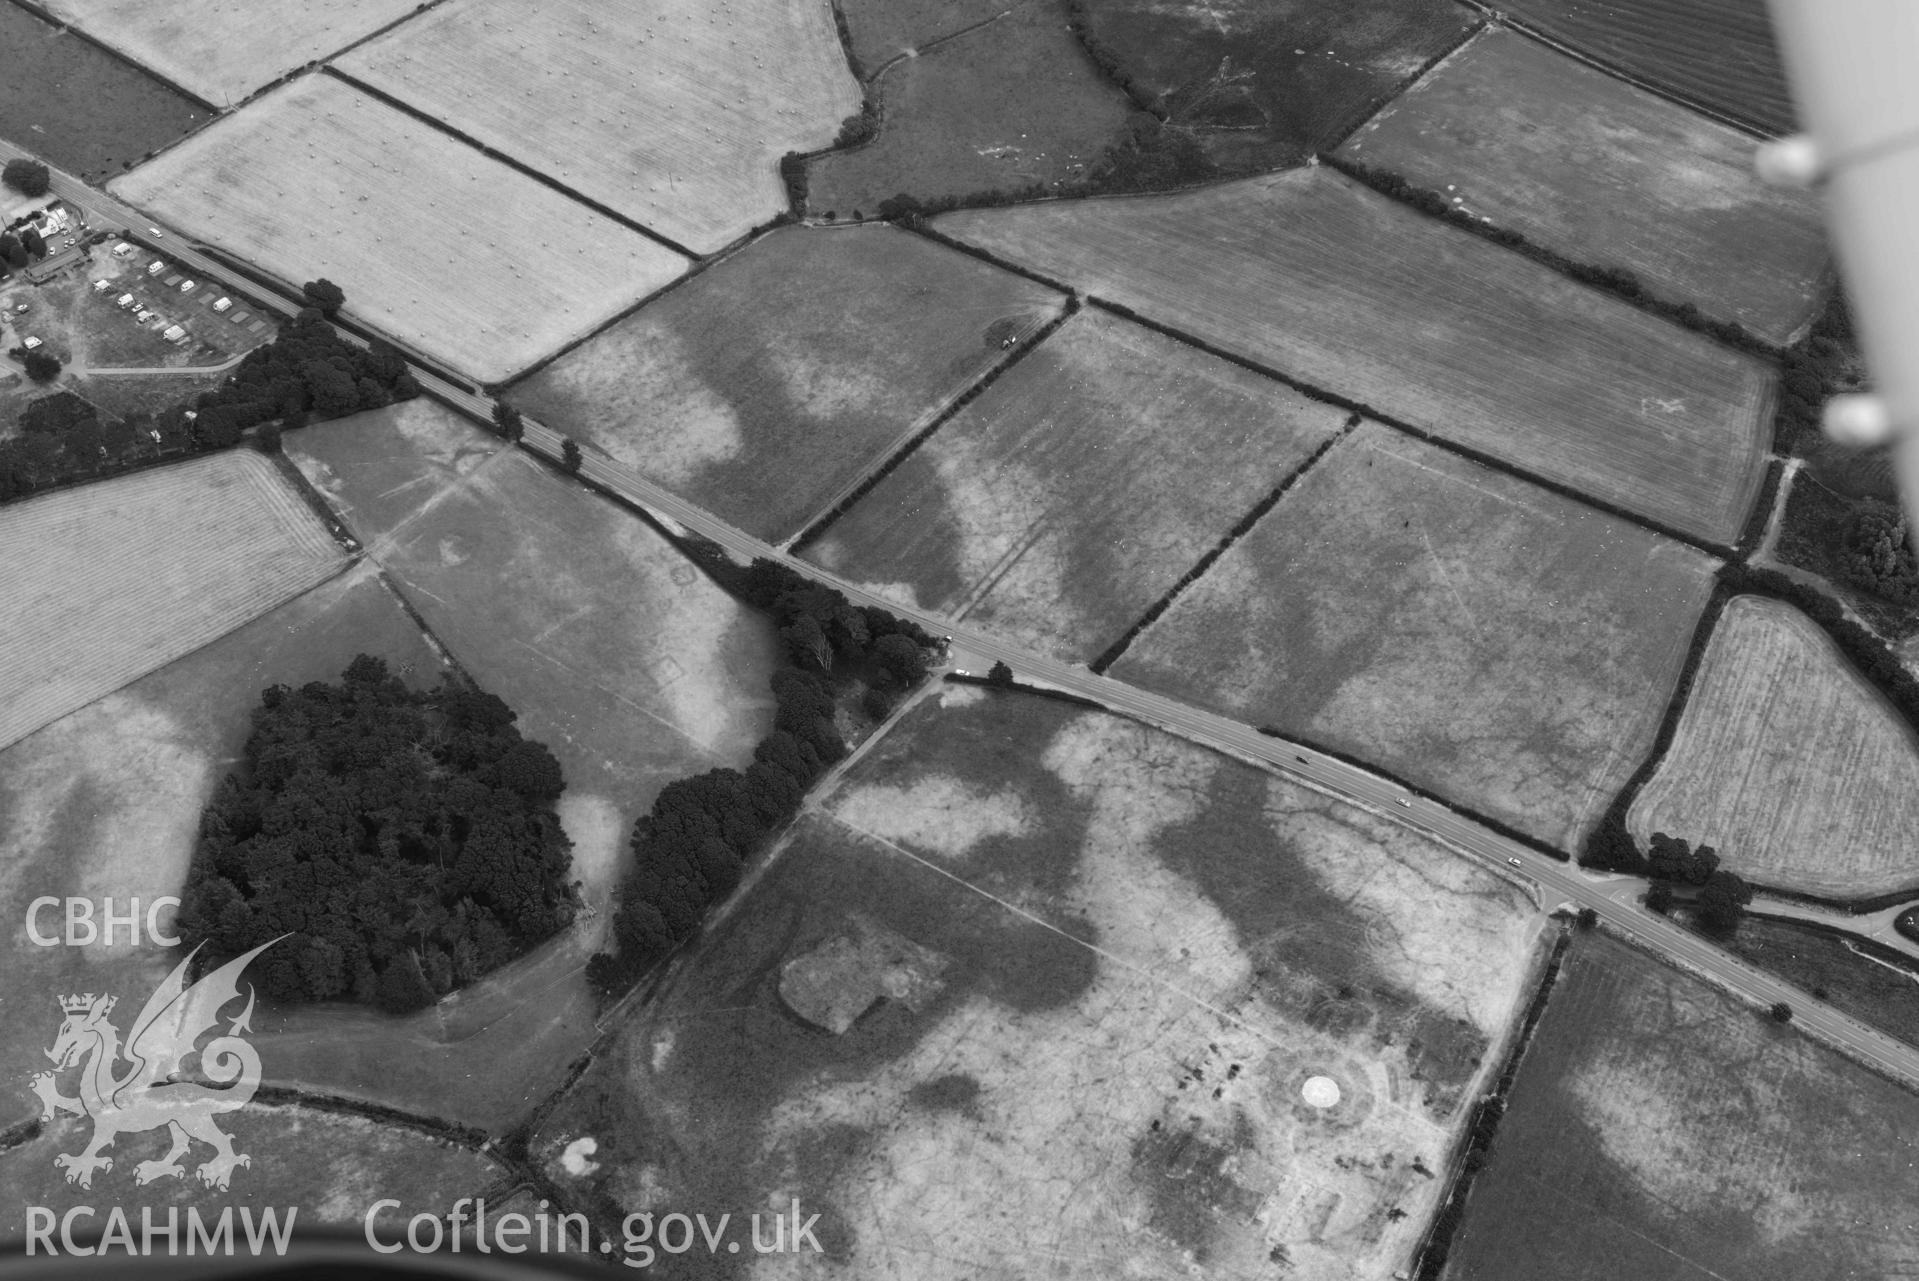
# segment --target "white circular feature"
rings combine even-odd
[[[1301,1096],[1307,1104],[1317,1108],[1329,1108],[1338,1104],[1341,1098],[1340,1086],[1331,1078],[1324,1076],[1313,1076],[1306,1080],[1301,1089]]]

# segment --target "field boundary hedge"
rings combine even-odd
[[[1850,618],[1839,598],[1779,571],[1734,561],[1723,566],[1716,577],[1714,593],[1699,621],[1682,672],[1650,752],[1608,807],[1578,859],[1582,866],[1645,876],[1650,865],[1625,827],[1627,812],[1669,753],[1704,655],[1725,606],[1734,596],[1749,595],[1788,604],[1816,623],[1839,651],[1841,658],[1868,682],[1912,732],[1919,735],[1919,684],[1876,633]],[[1909,890],[1867,898],[1844,900],[1782,890],[1753,881],[1755,892],[1856,914],[1911,901],[1919,891]]]
[[[1351,413],[1342,425],[1285,476],[1237,522],[1119,638],[1088,665],[1092,672],[1103,675],[1145,629],[1157,621],[1183,592],[1207,572],[1213,564],[1268,514],[1288,491],[1336,445],[1345,439],[1363,420],[1359,413]]]
[[[1492,1088],[1477,1104],[1446,1193],[1413,1257],[1412,1275],[1419,1281],[1439,1281],[1465,1216],[1469,1194],[1491,1152],[1521,1062],[1546,1011],[1572,940],[1572,927],[1563,925]]]
[[[1563,863],[1572,861],[1571,856],[1536,837],[1520,831],[1501,820],[1482,813],[1470,806],[1444,798],[1406,779],[1390,769],[1297,732],[1282,730],[1274,726],[1262,725],[1255,727],[1260,735],[1296,744],[1321,755],[1329,757],[1382,778],[1410,793],[1438,804],[1514,843],[1521,844],[1537,853]]]
[[[816,518],[786,545],[792,555],[816,539],[903,463],[905,459],[979,397],[1002,376],[1022,361],[1055,333],[1081,309],[1078,295],[1069,294],[1062,312],[1033,334],[1031,338],[1017,345],[1009,357],[990,369],[906,441],[887,459],[823,515]]]
[[[1718,320],[1706,315],[1693,303],[1676,303],[1650,293],[1634,273],[1623,268],[1583,262],[1541,245],[1519,231],[1484,222],[1455,208],[1437,191],[1416,185],[1397,173],[1331,153],[1321,153],[1321,162],[1347,177],[1392,200],[1528,258],[1571,279],[1667,321],[1748,354],[1776,360],[1783,351],[1735,322]]]
[[[1108,715],[1120,715],[1096,700],[1085,696],[1044,686],[1037,686],[1021,682],[1016,679],[997,681],[988,676],[984,677],[958,672],[948,672],[941,678],[948,683],[980,687],[992,690],[1013,692],[1028,696],[1043,698],[1096,711]]]
[[[520,160],[503,152],[456,127],[355,76],[330,62],[323,66],[323,71],[352,88],[478,151],[600,215],[648,238],[690,261],[697,261],[701,256],[662,233],[649,227]]]

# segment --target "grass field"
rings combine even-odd
[[[606,320],[677,276],[687,265],[681,257],[506,166],[327,75],[314,75],[290,84],[112,184],[116,194],[291,283],[326,277],[345,290],[347,312],[482,381],[500,380]]]
[[[1088,661],[1112,644],[1227,533],[1343,424],[1344,412],[1102,311],[1081,311],[919,448],[807,550],[809,558],[901,601],[943,613],[1055,657]]]
[[[1721,945],[1757,967],[1799,987],[1856,1020],[1919,1047],[1919,977],[1911,968],[1896,968],[1896,958],[1884,956],[1887,950],[1871,944],[1858,948],[1830,933],[1780,920],[1748,915]]]
[[[1728,604],[1709,645],[1672,747],[1631,808],[1627,826],[1642,843],[1655,830],[1717,847],[1726,866],[1765,885],[1835,897],[1866,897],[1919,885],[1919,865],[1910,836],[1919,818],[1919,743],[1881,697],[1844,661],[1819,626],[1789,606],[1767,599],[1740,597]]]
[[[234,1171],[227,1192],[208,1191],[192,1170],[212,1152],[199,1143],[182,1162],[187,1176],[136,1186],[132,1169],[138,1161],[160,1158],[168,1146],[165,1131],[122,1134],[109,1151],[115,1158],[112,1171],[96,1175],[91,1190],[69,1185],[52,1161],[57,1153],[81,1151],[92,1129],[86,1120],[62,1117],[31,1141],[0,1156],[0,1192],[9,1208],[0,1213],[0,1241],[17,1245],[25,1239],[25,1206],[44,1206],[63,1216],[76,1205],[98,1207],[76,1219],[76,1235],[104,1230],[112,1205],[124,1209],[138,1243],[142,1209],[150,1209],[157,1228],[165,1228],[168,1207],[179,1207],[179,1255],[186,1255],[187,1207],[193,1207],[210,1227],[224,1207],[234,1207],[239,1251],[247,1250],[240,1207],[257,1215],[274,1206],[283,1225],[293,1207],[296,1228],[332,1227],[360,1234],[369,1208],[382,1199],[400,1199],[405,1213],[382,1216],[381,1239],[402,1240],[411,1213],[447,1214],[458,1199],[509,1186],[511,1171],[486,1155],[411,1130],[305,1106],[253,1103],[216,1121],[238,1151],[252,1157],[251,1165]],[[55,1017],[49,1021],[47,1042],[58,1025],[58,1007],[48,1000]],[[155,1235],[155,1254],[166,1251],[166,1238]]]
[[[1405,209],[1320,166],[1163,197],[1095,200],[953,213],[937,219],[938,229],[1431,432],[1696,536],[1728,544],[1735,538],[1762,476],[1774,391],[1769,367],[1574,283],[1521,256]]]
[[[1502,0],[1501,9],[1511,17],[1583,53],[1686,100],[1751,123],[1775,135],[1795,129],[1795,115],[1764,0],[1520,0]]]
[[[358,651],[376,654],[421,686],[437,681],[440,660],[372,570],[359,566],[295,597],[225,635],[50,724],[0,752],[0,917],[8,921],[11,958],[0,993],[6,1008],[22,1010],[36,1036],[13,1036],[0,1045],[0,1076],[23,1081],[38,1054],[41,1013],[57,1014],[52,993],[103,989],[122,993],[122,1004],[137,1007],[133,993],[151,989],[179,958],[163,948],[127,946],[124,929],[111,946],[41,948],[29,945],[23,925],[28,905],[39,896],[116,897],[116,911],[126,911],[126,899],[179,895],[191,859],[202,805],[225,774],[237,766],[260,690],[272,684],[335,679]],[[0,1109],[0,1129],[13,1123],[34,1100],[23,1091]],[[269,1079],[292,1064],[267,1057]],[[253,1025],[265,1031],[276,1021],[261,1018]]]
[[[1919,1263],[1919,1240],[1910,1211],[1919,1183],[1910,1151],[1919,1137],[1919,1099],[1761,1014],[1604,936],[1589,935],[1572,951],[1521,1068],[1487,1168],[1477,1179],[1445,1276],[1448,1281],[1772,1281],[1841,1281],[1909,1275]]]
[[[216,105],[231,106],[294,69],[325,57],[417,9],[417,0],[331,0],[320,6],[293,0],[171,0],[163,5],[134,0],[45,0],[48,10],[59,18]]]
[[[840,0],[851,40],[851,53],[858,76],[869,77],[892,60],[1013,8],[1020,0]]]
[[[98,181],[209,121],[213,115],[183,95],[72,34],[59,30],[11,3],[0,10],[0,46],[8,49],[8,74],[0,79],[0,136],[87,180]]]
[[[1752,170],[1753,139],[1506,29],[1491,28],[1380,112],[1340,149],[1344,155],[1447,195],[1458,208],[1576,260],[1628,269],[1662,300],[1696,303],[1708,316],[1737,322],[1771,342],[1784,345],[1809,323],[1822,292],[1828,258],[1817,193],[1765,185]]]
[[[601,901],[624,850],[628,828],[666,782],[718,765],[744,766],[771,722],[774,637],[770,623],[721,592],[648,525],[542,466],[440,408],[406,406],[308,428],[287,437],[296,465],[339,505],[347,522],[457,660],[484,686],[519,710],[521,731],[553,748],[569,784],[560,806],[592,901]]]
[[[1180,128],[1191,130],[1214,161],[1232,172],[1276,168],[1332,147],[1426,64],[1456,42],[1476,19],[1469,7],[1447,0],[1344,0],[1336,4],[1223,5],[1191,0],[1085,0],[1090,35]]]
[[[780,229],[574,350],[511,390],[510,399],[532,417],[581,439],[754,534],[776,541],[793,536],[869,469],[990,370],[1062,309],[1063,296],[913,235],[885,227],[834,230]]]
[[[782,153],[826,147],[862,99],[844,59],[827,0],[685,0],[663,5],[610,5],[594,0],[560,0],[542,5],[535,24],[516,0],[472,0],[441,6],[339,60],[341,69],[491,147],[702,254],[721,248],[786,208],[789,200],[776,166]]]
[[[950,688],[880,742],[622,1030],[534,1139],[532,1153],[566,1192],[622,1209],[805,1203],[831,1262],[850,1275],[1026,1276],[1035,1257],[1053,1277],[1263,1275],[1285,1260],[1302,1276],[1376,1280],[1403,1265],[1440,1186],[1433,1176],[1526,986],[1540,923],[1518,891],[1403,831],[1136,724],[1026,696]],[[921,987],[873,1005],[841,1036],[815,1029],[786,1010],[780,994],[787,965],[852,938],[887,938],[919,968]],[[596,1139],[598,1171],[569,1176],[555,1158],[581,1136]],[[1314,1077],[1337,1092],[1320,1107],[1303,1097]],[[722,1258],[707,1275],[746,1275]]]
[[[1006,6],[1004,14],[895,63],[875,78],[869,91],[879,99],[882,119],[878,138],[862,146],[817,157],[808,164],[808,209],[850,217],[857,211],[871,216],[881,201],[901,193],[928,200],[1022,190],[1036,183],[1050,190],[1085,175],[1108,147],[1122,138],[1135,108],[1104,78],[1067,27],[1064,0],[1023,0]]]
[[[1291,730],[1381,764],[1400,776],[1565,848],[1584,833],[1648,751],[1710,587],[1711,560],[1690,549],[1368,423],[1334,449],[1128,649],[1111,674],[1252,723]]]
[[[0,747],[8,744],[229,631],[336,572],[343,555],[325,528],[262,456],[250,451],[230,452],[35,498],[0,509],[0,544],[9,549],[0,584],[12,623],[6,630],[0,676]]]

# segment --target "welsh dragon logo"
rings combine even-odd
[[[197,1167],[197,1177],[209,1188],[227,1189],[234,1168],[251,1164],[249,1156],[235,1152],[230,1137],[215,1125],[215,1116],[242,1108],[255,1094],[262,1074],[258,1053],[240,1034],[250,1029],[255,994],[249,984],[246,1005],[227,1031],[195,1050],[201,1036],[216,1025],[221,1008],[239,997],[238,980],[247,964],[277,939],[233,959],[190,985],[186,980],[197,946],[152,993],[134,1023],[123,1049],[117,1029],[108,1020],[117,998],[89,993],[59,998],[65,1017],[53,1046],[45,1052],[56,1068],[34,1074],[31,1084],[42,1103],[42,1122],[61,1112],[91,1117],[94,1127],[91,1141],[81,1153],[56,1155],[54,1162],[69,1182],[88,1189],[96,1170],[110,1171],[114,1161],[104,1153],[120,1134],[168,1128],[172,1145],[161,1159],[138,1162],[134,1170],[136,1184],[186,1175],[179,1158],[189,1155],[193,1140],[212,1146],[215,1155]],[[78,1097],[61,1094],[56,1075],[79,1066]],[[198,1053],[199,1075],[214,1083],[178,1079],[184,1062]]]

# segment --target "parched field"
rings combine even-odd
[[[1064,296],[890,226],[831,230],[792,228],[776,231],[542,369],[510,392],[511,402],[549,426],[577,437],[754,534],[776,541],[794,536],[994,366],[1063,309]]]
[[[341,70],[701,254],[717,250],[787,208],[788,197],[776,167],[781,154],[818,149],[832,143],[844,118],[860,110],[860,88],[849,73],[827,0],[679,0],[672,4],[611,5],[595,0],[564,0],[543,4],[534,23],[517,0],[475,0],[441,6],[339,60]]]
[[[1226,170],[1241,172],[1289,165],[1336,144],[1427,63],[1453,45],[1478,20],[1471,9],[1452,0],[1342,0],[1338,3],[1220,4],[1192,0],[1084,0],[1089,34],[1180,128],[1192,130],[1210,156]]]
[[[807,209],[849,218],[857,212],[871,216],[880,202],[899,193],[923,199],[962,198],[1023,190],[1036,183],[1050,190],[1084,176],[1110,145],[1122,139],[1135,108],[1099,71],[1067,27],[1063,0],[1025,0],[1007,6],[1002,15],[890,65],[870,85],[881,104],[881,132],[866,145],[822,155],[809,162]]]
[[[18,1247],[25,1240],[27,1206],[49,1207],[59,1217],[80,1206],[97,1207],[75,1218],[75,1235],[104,1231],[112,1206],[124,1211],[138,1243],[144,1209],[162,1229],[172,1207],[180,1216],[178,1254],[186,1255],[187,1209],[192,1206],[210,1228],[225,1207],[233,1207],[238,1251],[247,1251],[241,1208],[250,1211],[257,1226],[266,1207],[274,1207],[283,1226],[291,1208],[296,1230],[328,1227],[360,1234],[370,1207],[383,1199],[399,1199],[403,1213],[384,1213],[379,1229],[382,1240],[402,1240],[411,1213],[448,1214],[457,1199],[493,1191],[495,1205],[514,1179],[511,1170],[491,1157],[419,1131],[307,1106],[252,1103],[215,1121],[252,1163],[233,1172],[226,1192],[206,1190],[193,1172],[213,1151],[200,1143],[181,1161],[186,1176],[136,1185],[134,1167],[141,1161],[159,1159],[169,1147],[165,1130],[119,1135],[109,1153],[115,1158],[112,1170],[97,1174],[90,1190],[70,1185],[53,1162],[56,1154],[81,1152],[92,1133],[89,1121],[62,1116],[27,1143],[0,1156],[0,1194],[7,1208],[0,1212],[0,1241]],[[166,1251],[166,1238],[155,1235],[155,1254]],[[114,1021],[130,1025],[132,1013]]]
[[[1522,1065],[1488,1165],[1475,1184],[1445,1274],[1446,1281],[1772,1281],[1845,1281],[1910,1275],[1919,1265],[1919,1235],[1911,1211],[1919,1183],[1911,1152],[1919,1141],[1919,1099],[1758,1012],[1603,935],[1585,935],[1569,956]]]
[[[1105,650],[1343,424],[1348,415],[1267,379],[1097,309],[1080,312],[929,439],[806,550],[808,558],[907,604],[935,610],[1058,658],[1086,661]]]
[[[18,5],[0,8],[0,47],[7,49],[7,74],[0,78],[0,137],[86,180],[98,181],[210,120],[213,114],[183,95],[72,34],[53,27]]]
[[[344,519],[457,661],[481,684],[520,712],[519,729],[553,749],[569,785],[559,805],[591,903],[603,903],[624,853],[630,824],[667,782],[716,766],[750,765],[754,745],[770,728],[775,640],[771,623],[718,589],[648,525],[440,408],[392,409],[306,428],[286,439],[297,466],[342,509]]]
[[[658,1215],[703,1204],[806,1206],[827,1254],[849,1275],[949,1278],[1027,1274],[1036,1257],[1054,1277],[1264,1275],[1282,1261],[1304,1277],[1374,1281],[1405,1265],[1442,1186],[1435,1176],[1522,1001],[1537,957],[1540,921],[1516,889],[1402,830],[1136,724],[1029,696],[950,688],[917,708],[800,827],[738,903],[670,971],[534,1137],[531,1153],[569,1196]],[[572,1142],[593,1138],[595,1168],[576,1174],[558,1159]],[[701,1275],[746,1276],[747,1264],[720,1257]]]
[[[1779,135],[1795,129],[1795,113],[1764,0],[1513,0],[1502,0],[1501,9],[1539,32],[1670,93]]]
[[[1696,551],[1373,424],[1365,424],[1338,445],[1135,641],[1111,671],[1115,677],[1186,699],[1256,725],[1272,725],[1349,752],[1558,846],[1580,838],[1648,752],[1711,585],[1712,561]]]
[[[1642,843],[1655,831],[1715,846],[1726,866],[1761,884],[1838,898],[1867,897],[1919,885],[1919,864],[1911,834],[1919,827],[1919,742],[1881,696],[1845,661],[1819,626],[1785,603],[1741,596],[1728,603],[1708,648],[1672,746],[1630,810],[1627,826]]]
[[[23,1083],[57,1025],[56,992],[115,991],[132,1010],[179,959],[166,948],[129,945],[123,927],[111,945],[43,948],[31,945],[24,930],[27,907],[40,896],[112,897],[123,914],[130,896],[145,902],[181,891],[191,858],[203,804],[240,756],[262,688],[334,680],[359,651],[375,654],[420,687],[437,682],[441,661],[397,601],[367,566],[331,578],[206,645],[45,726],[0,753],[0,912],[10,950],[0,1002],[15,1012],[20,1034],[0,1041],[0,1078]],[[35,1100],[22,1089],[0,1107],[0,1129],[18,1121]],[[295,1065],[263,1050],[269,1080]],[[270,1032],[280,1020],[256,1010],[255,1028]],[[54,912],[42,915],[42,930],[59,927]],[[393,1067],[365,1074],[374,1083]],[[416,1063],[417,1051],[394,1067]]]
[[[1817,193],[1766,185],[1753,173],[1753,139],[1515,33],[1491,27],[1373,118],[1341,150],[1342,154],[1448,196],[1457,209],[1527,236],[1533,242],[1579,261],[1628,269],[1662,300],[1696,303],[1708,315],[1740,323],[1768,341],[1784,345],[1809,323],[1822,290],[1828,258]]]
[[[325,527],[263,457],[248,449],[232,451],[35,498],[0,509],[0,545],[8,549],[0,583],[10,620],[0,654],[0,748],[235,628],[337,572],[344,555]]]
[[[936,220],[940,230],[1393,417],[1703,539],[1732,543],[1762,478],[1774,391],[1770,367],[1574,283],[1528,259],[1403,208],[1320,166],[1161,197],[1093,200],[951,213]]]
[[[170,0],[162,5],[139,0],[44,0],[50,13],[214,104],[232,106],[296,68],[325,57],[416,10],[418,0],[329,0],[323,5],[298,0]]]
[[[348,313],[475,378],[496,382],[594,328],[683,272],[685,259],[474,149],[324,74],[290,83],[111,185],[116,194],[291,283],[325,276],[345,290]]]
[[[850,37],[850,52],[857,76],[870,77],[890,61],[1001,14],[1018,0],[840,0]]]

